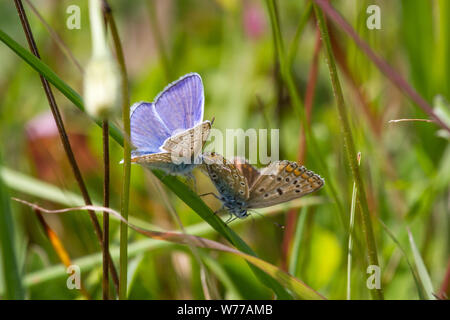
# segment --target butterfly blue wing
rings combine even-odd
[[[204,101],[204,94],[202,81],[200,76],[196,73],[189,73],[166,87],[157,97],[155,101],[155,109],[166,126],[173,135],[177,129],[185,130],[193,127],[203,121]]]
[[[161,119],[157,112],[156,112],[154,104],[145,102],[140,102],[134,104],[131,108],[130,122],[131,130],[131,142],[137,149],[132,152],[134,156],[160,152],[160,148],[164,142],[170,135],[170,131]]]

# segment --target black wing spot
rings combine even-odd
[[[288,177],[284,180],[287,182],[291,181],[290,180],[290,178]]]
[[[278,176],[277,181],[281,181],[282,179],[283,178],[279,177]]]
[[[297,193],[300,193],[302,191],[298,189],[294,191]]]
[[[241,181],[240,184],[241,186],[245,186],[245,183]]]
[[[269,197],[269,194],[267,192],[264,196],[265,198]]]
[[[259,191],[260,193],[264,192],[265,189],[264,188],[260,188]]]
[[[276,190],[280,196],[281,194],[282,196],[283,192],[281,188],[279,188]]]
[[[294,180],[293,183],[295,186],[298,182],[298,180]]]

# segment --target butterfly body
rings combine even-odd
[[[204,101],[203,84],[200,76],[195,73],[191,73],[170,84],[157,96],[154,103],[143,102],[135,103],[131,108],[130,120],[131,126],[131,142],[135,148],[132,152],[131,162],[140,164],[151,169],[160,169],[171,175],[183,175],[192,176],[191,171],[200,163],[199,156],[204,144],[208,138],[211,127],[211,121],[203,121]]]
[[[219,198],[225,208],[231,213],[240,218],[244,218],[248,215],[247,210],[248,210],[246,200],[248,197],[248,184],[245,178],[240,173],[236,167],[231,165],[227,160],[217,153],[203,154],[203,168],[208,174],[213,183],[220,194]]]
[[[243,218],[248,216],[248,210],[267,207],[292,200],[303,196],[319,189],[324,185],[323,179],[318,175],[294,162],[285,160],[273,162],[263,169],[259,170],[243,160],[235,159],[233,164],[218,154],[213,153],[203,155],[205,169],[220,194],[219,198],[222,202],[224,207],[238,218]]]

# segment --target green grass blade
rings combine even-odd
[[[354,182],[353,187],[351,205],[350,219],[349,228],[348,246],[347,263],[347,292],[346,296],[347,300],[351,300],[351,277],[353,246],[353,240],[352,236],[354,225],[354,221],[356,205],[356,196],[357,190],[356,185]]]
[[[66,276],[66,269],[61,263],[44,269],[27,274],[24,281],[26,287],[37,285],[44,282],[54,280]],[[133,257],[148,250],[152,250],[172,247],[177,245],[167,242],[148,239],[129,244],[129,257]],[[97,253],[73,260],[73,263],[80,266],[81,272],[86,272],[100,265],[102,261],[101,253]],[[211,228],[209,224],[204,222],[185,227],[186,233],[199,236],[205,236],[214,234],[215,230]],[[138,220],[130,215],[130,222],[141,227],[155,230],[159,230],[157,226]],[[305,206],[309,205],[313,205],[321,203],[319,198],[307,198],[301,201]],[[264,215],[276,212],[278,209],[271,208],[261,211],[262,215],[255,215],[254,220],[262,219]],[[113,260],[117,261],[119,254],[119,246],[111,246],[111,255]],[[77,204],[71,205],[65,202],[57,202],[63,205],[72,206],[82,206],[84,203],[81,196]],[[240,220],[233,222],[234,227],[248,222],[248,220]],[[69,192],[60,192],[71,195],[73,199],[76,195]]]
[[[232,278],[223,267],[220,263],[210,256],[200,251],[199,251],[203,261],[207,267],[222,283],[228,292],[228,299],[238,299],[238,300],[242,299],[242,296],[238,289],[234,283]]]
[[[250,255],[256,256],[255,252],[230,228],[216,215],[213,212],[204,202],[199,199],[198,195],[181,183],[173,176],[168,176],[159,171],[154,171],[155,175],[177,195],[182,200],[218,232],[223,236],[239,250]],[[250,264],[249,265],[250,267],[261,282],[270,288],[273,289],[279,299],[287,299],[292,298],[282,286],[272,278],[267,276],[264,272]]]
[[[63,191],[51,185],[26,176],[4,167],[0,167],[0,177],[4,177],[7,184],[20,191],[26,193],[42,198],[49,197],[45,199],[71,206],[83,205],[83,201],[81,197],[68,191]],[[62,265],[57,265],[34,272],[26,276],[25,282],[27,286],[32,286],[37,284],[64,276],[66,271]],[[135,243],[129,245],[129,256],[132,257],[147,250],[165,247],[172,244],[165,242],[153,240],[149,241],[142,241]],[[102,260],[101,253],[88,256],[74,261],[84,272],[100,264]],[[201,223],[196,225],[186,227],[187,234],[203,235],[211,233],[213,231],[208,223]],[[278,272],[270,265],[259,259],[253,258],[246,256],[245,258],[253,264],[257,265],[264,270],[268,269],[268,273],[279,277]],[[311,293],[309,288],[301,288],[302,285],[296,282],[294,286],[289,289],[295,290],[300,297],[309,298],[320,298],[320,296]],[[306,206],[320,203],[320,199],[316,197],[304,198],[297,202]],[[135,219],[130,219],[144,228],[156,229],[156,227]],[[113,259],[117,259],[119,255],[119,247],[112,247],[111,252]],[[269,209],[262,210],[263,214],[277,211],[279,208],[274,207]],[[289,279],[283,276],[279,279],[286,284],[291,283]],[[246,220],[237,220],[235,225],[247,222]],[[219,220],[219,225],[224,223],[214,215],[211,215]],[[258,215],[253,218],[258,219],[262,217]],[[290,298],[284,296],[282,298]],[[260,272],[264,272],[259,269]]]
[[[15,246],[14,227],[10,203],[10,198],[0,176],[0,244],[2,269],[3,273],[2,277],[5,288],[5,299],[23,300],[25,296],[24,290],[22,284],[21,273],[19,269],[16,254]]]
[[[435,300],[434,292],[432,283],[428,272],[422,258],[420,253],[416,245],[411,231],[407,227],[408,236],[415,263],[417,267],[419,277],[423,285],[427,299],[431,300]]]
[[[414,267],[409,260],[405,250],[403,248],[399,241],[395,236],[393,232],[386,226],[384,222],[379,219],[379,221],[385,231],[388,235],[394,242],[404,257],[410,269],[411,273],[412,274],[418,291],[419,298],[421,299],[425,299],[425,291],[422,283],[420,279],[417,274],[417,270]]]
[[[161,232],[140,228],[131,224],[116,211],[112,209],[103,207],[87,206],[69,208],[58,210],[49,210],[25,201],[16,199],[18,201],[22,203],[46,213],[61,213],[84,210],[80,212],[88,212],[85,210],[105,211],[117,217],[122,222],[126,223],[130,228],[143,235],[152,239],[161,240],[184,245],[190,243],[197,247],[215,250],[233,254],[245,259],[249,263],[257,267],[275,279],[285,287],[289,289],[297,298],[311,300],[320,300],[325,299],[322,295],[312,289],[298,279],[276,266],[250,254],[247,254],[216,241],[191,235],[184,233],[179,233],[167,231]]]
[[[296,32],[293,39],[291,45],[290,43],[288,54],[288,59],[287,57],[289,67],[292,68],[294,60],[297,54],[301,35],[310,17],[312,10],[312,5],[311,1],[307,1],[305,5],[305,7],[300,18],[299,23],[297,27]]]
[[[365,235],[368,254],[369,265],[379,266],[377,248],[370,214],[363,179],[357,161],[357,155],[353,136],[351,130],[347,112],[347,108],[345,104],[342,89],[338,75],[333,51],[332,49],[327,27],[322,10],[315,4],[313,5],[322,39],[324,46],[330,76],[334,94],[336,101],[336,105],[339,117],[347,157],[354,181],[358,190],[358,198],[361,209],[362,228]],[[374,299],[383,299],[383,293],[382,289],[370,290]]]
[[[185,185],[173,177],[163,177],[162,173],[154,171],[155,175],[190,207],[238,249],[248,254],[256,256],[252,249],[233,231],[217,217],[213,213],[200,198]],[[9,47],[20,57],[38,72],[46,78],[71,101],[80,109],[84,110],[82,99],[76,92],[63,81],[44,63],[35,57],[0,29],[0,40]],[[273,290],[277,294],[278,298],[283,298],[287,299],[291,297],[283,287],[271,277],[252,265],[248,264],[260,281]],[[120,132],[112,126],[110,126],[110,136],[123,146],[123,138]],[[101,126],[100,122],[96,123]]]
[[[344,228],[346,229],[347,225],[345,221],[345,215],[341,201],[338,196],[335,179],[329,172],[328,167],[326,166],[318,146],[317,140],[305,116],[304,107],[294,79],[291,66],[288,63],[284,47],[280,24],[276,10],[276,2],[273,0],[266,0],[266,4],[269,14],[275,48],[280,68],[281,76],[292,100],[293,110],[301,122],[305,129],[307,145],[309,146],[314,157],[314,162],[318,167],[321,174],[327,182],[327,186],[325,189],[333,200],[338,209],[340,218]]]
[[[308,213],[308,209],[309,208],[305,207],[300,211],[300,215],[297,221],[296,229],[293,241],[292,250],[289,262],[289,273],[295,276],[297,270],[298,264],[301,245],[301,243],[303,236],[304,227],[306,219]]]

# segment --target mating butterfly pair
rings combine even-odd
[[[190,73],[169,85],[157,96],[154,103],[139,102],[133,105],[131,109],[131,142],[136,148],[132,153],[132,162],[141,164],[152,169],[160,169],[169,174],[182,175],[192,177],[192,170],[199,164],[209,176],[221,196],[216,196],[227,210],[240,219],[248,216],[247,210],[252,209],[267,207],[295,199],[319,189],[324,185],[324,179],[294,162],[285,160],[273,162],[264,169],[259,170],[246,162],[236,159],[231,163],[220,155],[215,153],[202,154],[202,149],[209,135],[212,122],[203,120],[204,106],[204,95],[201,77],[195,73]]]

